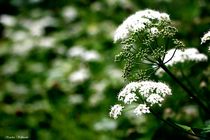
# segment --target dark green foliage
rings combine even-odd
[[[121,139],[143,140],[186,139],[193,139],[186,134],[179,132],[160,121],[150,114],[137,118],[125,114],[117,120],[112,120],[109,116],[110,106],[116,102],[116,96],[122,88],[127,82],[135,80],[149,79],[159,80],[168,83],[172,89],[173,95],[168,98],[158,112],[163,118],[168,118],[182,125],[188,126],[192,131],[205,137],[209,137],[209,114],[206,115],[177,85],[169,76],[165,75],[161,78],[157,77],[154,73],[156,67],[146,59],[155,60],[163,59],[166,50],[175,47],[180,48],[184,47],[182,40],[186,47],[196,47],[201,52],[209,56],[207,49],[209,43],[200,45],[200,37],[209,30],[210,3],[206,0],[197,1],[195,0],[185,0],[181,1],[175,0],[124,0],[100,0],[102,1],[91,0],[0,0],[0,16],[9,15],[16,20],[14,25],[4,25],[1,21],[0,29],[0,139],[7,139],[7,137],[24,136],[31,140],[116,140]],[[132,37],[120,43],[122,46],[113,43],[112,34],[120,23],[127,17],[135,12],[147,8],[157,10],[168,13],[172,21],[171,23],[162,22],[156,26],[160,31],[159,36],[151,36],[151,33],[145,32],[131,34]],[[193,89],[201,99],[210,100],[210,60],[206,62],[194,64],[190,63],[185,63],[169,69],[188,86]],[[100,55],[100,59],[94,60],[87,60],[87,57],[81,56],[69,56],[69,50],[76,46],[81,46],[87,52],[95,51]],[[70,76],[82,69],[87,70],[81,81]],[[65,17],[62,13],[67,7],[70,7],[70,17]],[[34,23],[46,17],[54,18],[45,22]],[[188,82],[181,73],[182,68],[185,75],[189,77]],[[39,26],[44,26],[39,34]],[[76,10],[76,16],[71,10]],[[124,83],[122,76],[127,80]],[[98,122],[101,127],[96,126]],[[210,106],[210,102],[205,103]]]

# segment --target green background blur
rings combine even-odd
[[[120,45],[114,44],[112,39],[114,31],[121,22],[128,16],[136,11],[148,8],[168,13],[174,24],[179,29],[178,38],[185,43],[186,47],[194,47],[198,48],[200,52],[207,54],[207,44],[200,46],[200,39],[210,28],[210,2],[206,0],[94,0],[0,0],[0,94],[0,139],[7,139],[12,136],[21,136],[31,140],[147,140],[160,140],[195,139],[175,130],[159,121],[152,115],[148,115],[136,118],[128,113],[125,113],[116,120],[109,118],[109,108],[117,102],[116,98],[118,93],[126,83],[122,77],[122,64],[114,62],[114,57],[120,50]],[[166,76],[159,80],[163,80],[172,87],[173,92],[173,96],[167,99],[162,108],[157,109],[158,113],[166,118],[170,117],[176,122],[194,127],[202,127],[209,122],[204,112],[202,112],[170,78]],[[189,76],[188,80],[192,82],[194,88],[198,90],[199,97],[210,100],[210,61],[196,64],[186,64],[184,73]]]

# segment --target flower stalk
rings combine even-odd
[[[163,101],[165,100],[166,95],[172,95],[172,91],[168,85],[164,83],[150,80],[150,76],[155,72],[156,75],[161,76],[164,72],[168,74],[187,94],[199,107],[203,109],[206,114],[210,114],[210,110],[206,104],[198,96],[196,91],[191,90],[192,86],[188,87],[184,81],[184,83],[173,74],[168,68],[169,67],[180,63],[189,62],[196,62],[207,61],[208,57],[204,54],[200,53],[198,49],[194,48],[189,48],[183,49],[185,45],[177,38],[176,33],[178,32],[176,28],[172,26],[172,23],[170,19],[168,14],[148,9],[139,11],[132,15],[127,18],[117,29],[114,35],[114,42],[122,44],[122,50],[115,58],[116,61],[120,61],[125,62],[123,73],[123,77],[124,77],[126,81],[131,82],[118,94],[118,101],[122,102],[122,104],[117,104],[112,107],[109,115],[115,119],[120,115],[124,108],[129,105],[132,105],[133,108],[131,109],[136,116],[140,116],[149,113],[151,113],[158,119],[178,130],[181,130],[187,134],[201,138],[206,138],[193,132],[189,132],[184,128],[180,125],[173,122],[169,120],[164,119],[153,110],[153,105],[157,105],[161,106]],[[210,39],[210,31],[201,39],[203,44]]]
[[[160,67],[174,80],[187,94],[200,106],[203,110],[209,114],[210,114],[210,111],[198,97],[191,92],[191,90],[186,87],[179,79],[175,77],[173,73],[171,73],[171,71],[161,62],[159,62],[159,67]]]
[[[205,138],[203,139],[208,138],[201,135],[196,134],[192,132],[192,133],[185,130],[181,127],[175,123],[169,120],[166,120],[164,119],[160,116],[151,108],[150,107],[150,111],[149,109],[150,113],[151,113],[159,120],[170,126],[175,129],[185,133],[189,135],[194,136],[200,138]]]

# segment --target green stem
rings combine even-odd
[[[183,132],[190,135],[195,136],[199,138],[206,138],[206,137],[199,135],[194,134],[184,130],[184,129],[179,126],[173,122],[169,120],[166,120],[159,116],[155,111],[150,108],[150,111],[157,119],[162,121],[173,128]]]
[[[167,52],[167,51],[169,44],[169,38],[167,38],[165,47],[164,51],[164,55],[162,59],[163,63]]]
[[[186,91],[187,94],[200,106],[203,110],[209,114],[210,114],[210,110],[204,105],[202,101],[200,101],[200,100],[197,96],[192,93],[190,89],[189,89],[178,79],[174,76],[162,62],[160,62],[159,65],[175,82],[185,91]]]

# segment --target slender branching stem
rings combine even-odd
[[[159,62],[159,66],[174,80],[188,95],[203,109],[206,113],[210,114],[210,109],[209,111],[208,107],[206,107],[203,103],[197,96],[192,93],[190,89],[187,89],[189,88],[185,86],[179,79],[175,77],[173,73],[171,73],[171,71],[162,63],[164,62]]]
[[[162,61],[164,61],[167,51],[169,42],[169,38],[167,38],[165,47],[164,52],[164,57],[163,55]]]
[[[157,60],[153,60],[147,56],[145,56],[145,60],[146,60],[154,64],[158,65],[158,64]]]
[[[131,47],[134,51],[138,51],[134,46],[133,44]]]
[[[143,64],[148,65],[155,65],[153,63],[149,63],[141,61],[139,62],[134,62],[135,64],[139,64],[139,65]]]
[[[174,56],[176,52],[177,48],[176,47],[170,59],[163,63],[165,64],[169,62]],[[163,61],[164,61],[164,60],[163,59]]]
[[[181,127],[175,123],[169,120],[166,120],[164,119],[160,116],[151,108],[150,107],[150,111],[157,119],[162,121],[166,124],[177,130],[181,131],[192,136],[194,136],[200,138],[206,138],[206,137],[192,133],[185,130]]]
[[[151,75],[156,72],[158,68],[156,68],[150,73],[148,74]]]

